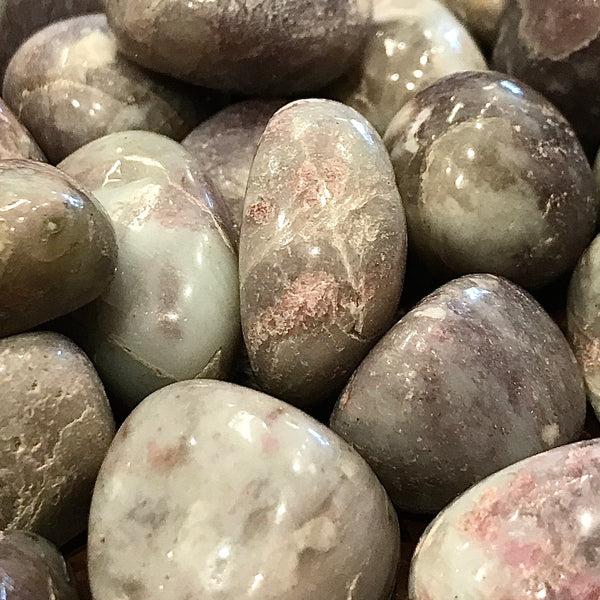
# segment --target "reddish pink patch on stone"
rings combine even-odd
[[[271,219],[275,212],[275,207],[273,203],[268,200],[260,199],[258,202],[250,206],[248,210],[248,215],[251,220],[258,224],[265,224]]]
[[[272,455],[277,453],[280,447],[280,443],[278,439],[270,434],[264,433],[261,437],[261,449],[264,454]]]
[[[267,413],[267,414],[265,418],[265,422],[269,425],[273,424],[283,413],[284,409],[280,407],[279,407]]]
[[[169,474],[172,469],[178,465],[181,461],[185,452],[182,445],[161,447],[155,442],[149,442],[147,449],[147,459],[148,463],[153,470],[163,475]]]

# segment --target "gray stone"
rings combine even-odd
[[[456,14],[482,43],[489,47],[495,42],[498,34],[499,23],[501,15],[507,4],[507,0],[443,0],[441,1]]]
[[[28,159],[45,161],[45,157],[34,140],[26,129],[18,120],[0,97],[0,160],[13,159]]]

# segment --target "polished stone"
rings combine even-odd
[[[265,130],[253,163],[246,195],[240,241],[240,273],[242,326],[250,363],[263,390],[299,406],[317,405],[338,393],[362,358],[392,323],[402,288],[406,256],[406,229],[404,213],[387,152],[374,128],[353,109],[329,100],[299,100],[278,111]]]
[[[160,600],[164,598],[201,598],[205,600],[242,600],[254,598],[285,600],[324,598],[331,600],[389,600],[399,553],[398,523],[390,502],[376,477],[354,450],[321,424],[296,409],[264,394],[223,382],[187,381],[164,388],[146,399],[125,422],[112,445],[96,484],[90,517],[89,542],[90,578],[94,600]]]
[[[2,392],[0,402],[0,529],[26,529],[37,533],[61,545],[85,530],[92,490],[96,476],[114,434],[114,422],[102,384],[89,360],[81,350],[67,338],[56,333],[36,332],[0,339],[0,388]]]
[[[227,374],[240,337],[237,256],[221,224],[215,205],[218,199],[200,171],[196,160],[179,144],[163,136],[148,132],[133,131],[112,134],[90,143],[65,159],[60,166],[94,193],[111,217],[117,236],[119,256],[115,280],[106,293],[74,317],[83,336],[80,341],[98,369],[112,397],[130,409],[148,394],[169,383],[198,376],[224,378]]]
[[[498,28],[501,15],[507,4],[507,0],[443,0],[441,1],[456,14],[465,24],[470,31],[484,44],[488,47],[492,46],[498,35]]]
[[[490,275],[464,276],[447,284],[426,298],[398,322],[375,347],[356,371],[340,398],[331,418],[330,426],[360,452],[372,466],[398,508],[414,512],[436,512],[470,486],[497,470],[525,457],[577,439],[582,430],[586,409],[584,384],[575,359],[566,340],[554,322],[526,292],[506,280]]]
[[[24,127],[0,97],[0,160],[13,159],[30,159],[34,160],[45,161],[44,155],[25,127]]]
[[[0,161],[0,337],[20,332],[72,311],[92,301],[107,288],[114,275],[117,250],[114,231],[108,217],[96,200],[81,188],[78,184],[55,168],[40,162],[20,160]]]
[[[575,134],[561,115],[548,101],[531,89],[494,72],[473,72],[448,76],[422,91],[398,113],[384,137],[396,171],[396,179],[405,204],[411,250],[433,271],[446,278],[469,273],[493,273],[504,276],[530,289],[539,288],[571,270],[596,231],[598,203],[592,171]]]

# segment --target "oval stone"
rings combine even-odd
[[[90,302],[106,289],[114,275],[117,250],[114,231],[107,215],[99,204],[73,180],[55,168],[40,162],[20,160],[0,161],[0,337],[20,332],[72,311]]]
[[[463,495],[437,517],[421,539],[412,562],[410,600],[446,600],[450,598],[476,600],[497,600],[501,598],[548,598],[566,600],[590,600],[600,597],[600,560],[598,550],[598,531],[600,516],[597,499],[600,492],[600,439],[554,449],[523,461],[489,477]]]
[[[300,100],[281,109],[270,121],[258,147],[248,183],[240,241],[240,274],[242,327],[250,361],[260,385],[271,394],[301,406],[316,404],[337,393],[365,354],[392,323],[402,288],[406,256],[406,227],[402,203],[396,187],[389,158],[377,133],[363,117],[349,107],[327,100]]]
[[[240,337],[237,257],[220,221],[216,206],[219,199],[201,173],[195,159],[179,144],[163,136],[148,132],[133,131],[112,134],[90,143],[65,159],[60,166],[94,193],[110,215],[117,234],[119,257],[115,279],[107,292],[74,317],[83,336],[81,342],[99,371],[112,397],[130,409],[151,392],[170,383],[199,376],[221,378],[227,374]]]
[[[399,540],[397,519],[384,490],[362,458],[326,427],[293,407],[256,391],[222,382],[188,381],[174,384],[151,395],[135,410],[120,429],[104,463],[96,485],[90,517],[89,542],[90,579],[94,600],[132,599],[201,598],[208,600],[242,600],[256,597],[289,600],[324,598],[331,600],[387,600],[391,594],[398,558]]]
[[[24,127],[0,97],[0,160],[13,159],[30,159],[34,160],[45,161],[44,155],[25,127]]]
[[[528,456],[578,439],[584,423],[586,407],[583,381],[571,349],[555,323],[527,293],[509,281],[490,275],[472,275],[448,283],[426,298],[397,323],[375,347],[356,371],[340,398],[331,418],[330,426],[360,452],[372,466],[398,508],[414,512],[436,512],[467,488],[495,471]]]

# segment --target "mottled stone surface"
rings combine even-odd
[[[560,113],[540,95],[529,88],[493,72],[451,74],[420,93],[399,112],[386,133],[385,140],[395,168],[397,182],[405,204],[411,250],[434,271],[446,278],[467,273],[488,272],[504,276],[530,289],[540,288],[571,269],[595,233],[598,210],[593,174],[577,138]]]
[[[106,289],[114,274],[117,250],[114,231],[108,217],[100,205],[74,181],[53,167],[39,162],[20,160],[0,161],[0,336],[17,333],[74,310],[90,302]]]
[[[335,98],[353,107],[366,117],[382,136],[399,109],[420,91],[441,77],[460,71],[486,69],[486,63],[477,45],[465,28],[448,9],[435,0],[375,0],[373,22],[370,28],[361,60],[328,91]]]
[[[271,120],[261,140],[249,177],[240,241],[240,274],[242,327],[250,361],[260,385],[271,394],[301,406],[316,405],[338,392],[366,353],[392,323],[402,288],[406,256],[406,228],[404,214],[389,158],[377,133],[354,109],[328,100],[299,100],[280,110]]]
[[[3,87],[3,96],[20,120],[27,126],[52,163],[56,163],[88,142],[113,132],[135,129],[154,131],[181,140],[208,112],[207,99],[183,84],[151,73],[136,66],[117,53],[116,41],[109,29],[104,15],[96,14],[78,17],[50,25],[35,35],[20,47],[8,65]]]
[[[95,490],[90,518],[89,547],[90,578],[94,600],[159,600],[165,598],[202,598],[206,600],[241,600],[259,597],[265,600],[304,600],[311,597],[332,600],[387,600],[391,594],[399,549],[398,522],[383,488],[361,457],[324,426],[293,407],[258,392],[222,382],[190,381],[172,385],[148,397],[122,426],[102,468]]]
[[[573,354],[558,327],[526,292],[506,280],[490,275],[464,276],[447,284],[426,298],[397,323],[375,347],[356,371],[336,405],[329,425],[365,457],[386,487],[397,507],[414,512],[436,512],[468,487],[497,470],[528,456],[578,439],[585,419],[585,394],[583,381]]]
[[[194,158],[176,142],[153,133],[133,131],[112,134],[90,143],[64,160],[59,166],[91,189],[110,215],[117,234],[119,257],[115,279],[108,291],[94,303],[76,315],[84,335],[81,342],[98,369],[112,397],[131,408],[148,394],[174,381],[200,376],[221,378],[226,376],[240,336],[237,257],[219,220],[215,205],[218,199],[201,173]]]
[[[255,95],[292,95],[318,89],[343,73],[363,41],[371,15],[372,0],[261,0],[245,0],[230,2],[171,0],[149,3],[145,0],[103,0],[108,18],[123,53],[143,66],[210,88]]]
[[[182,141],[182,145],[197,158],[202,170],[211,180],[222,196],[234,233],[232,241],[237,245],[242,218],[245,193],[251,167],[261,136],[268,122],[275,112],[286,103],[281,100],[248,100],[231,105],[205,121],[196,128]]]
[[[29,532],[14,530],[16,531],[0,532],[0,597],[4,600],[78,600],[78,595],[71,575],[62,556],[54,546],[43,538]]]
[[[0,529],[25,529],[39,533],[60,546],[85,529],[94,480],[114,434],[113,419],[103,387],[89,360],[82,351],[67,338],[55,333],[37,332],[0,339],[0,388],[2,392],[0,403]]]
[[[410,600],[446,600],[450,598],[476,600],[494,600],[508,598],[527,598],[571,600],[592,600],[600,597],[600,560],[598,550],[598,530],[600,519],[597,500],[600,493],[600,440],[595,440],[558,448],[520,462],[490,477],[466,493],[437,517],[421,540],[412,563]]]
[[[483,43],[487,46],[491,46],[497,39],[500,17],[507,3],[507,0],[442,0],[445,5],[449,8],[463,21],[470,31]]]
[[[28,159],[45,161],[45,158],[40,149],[27,130],[19,121],[0,97],[0,160],[13,159]]]

